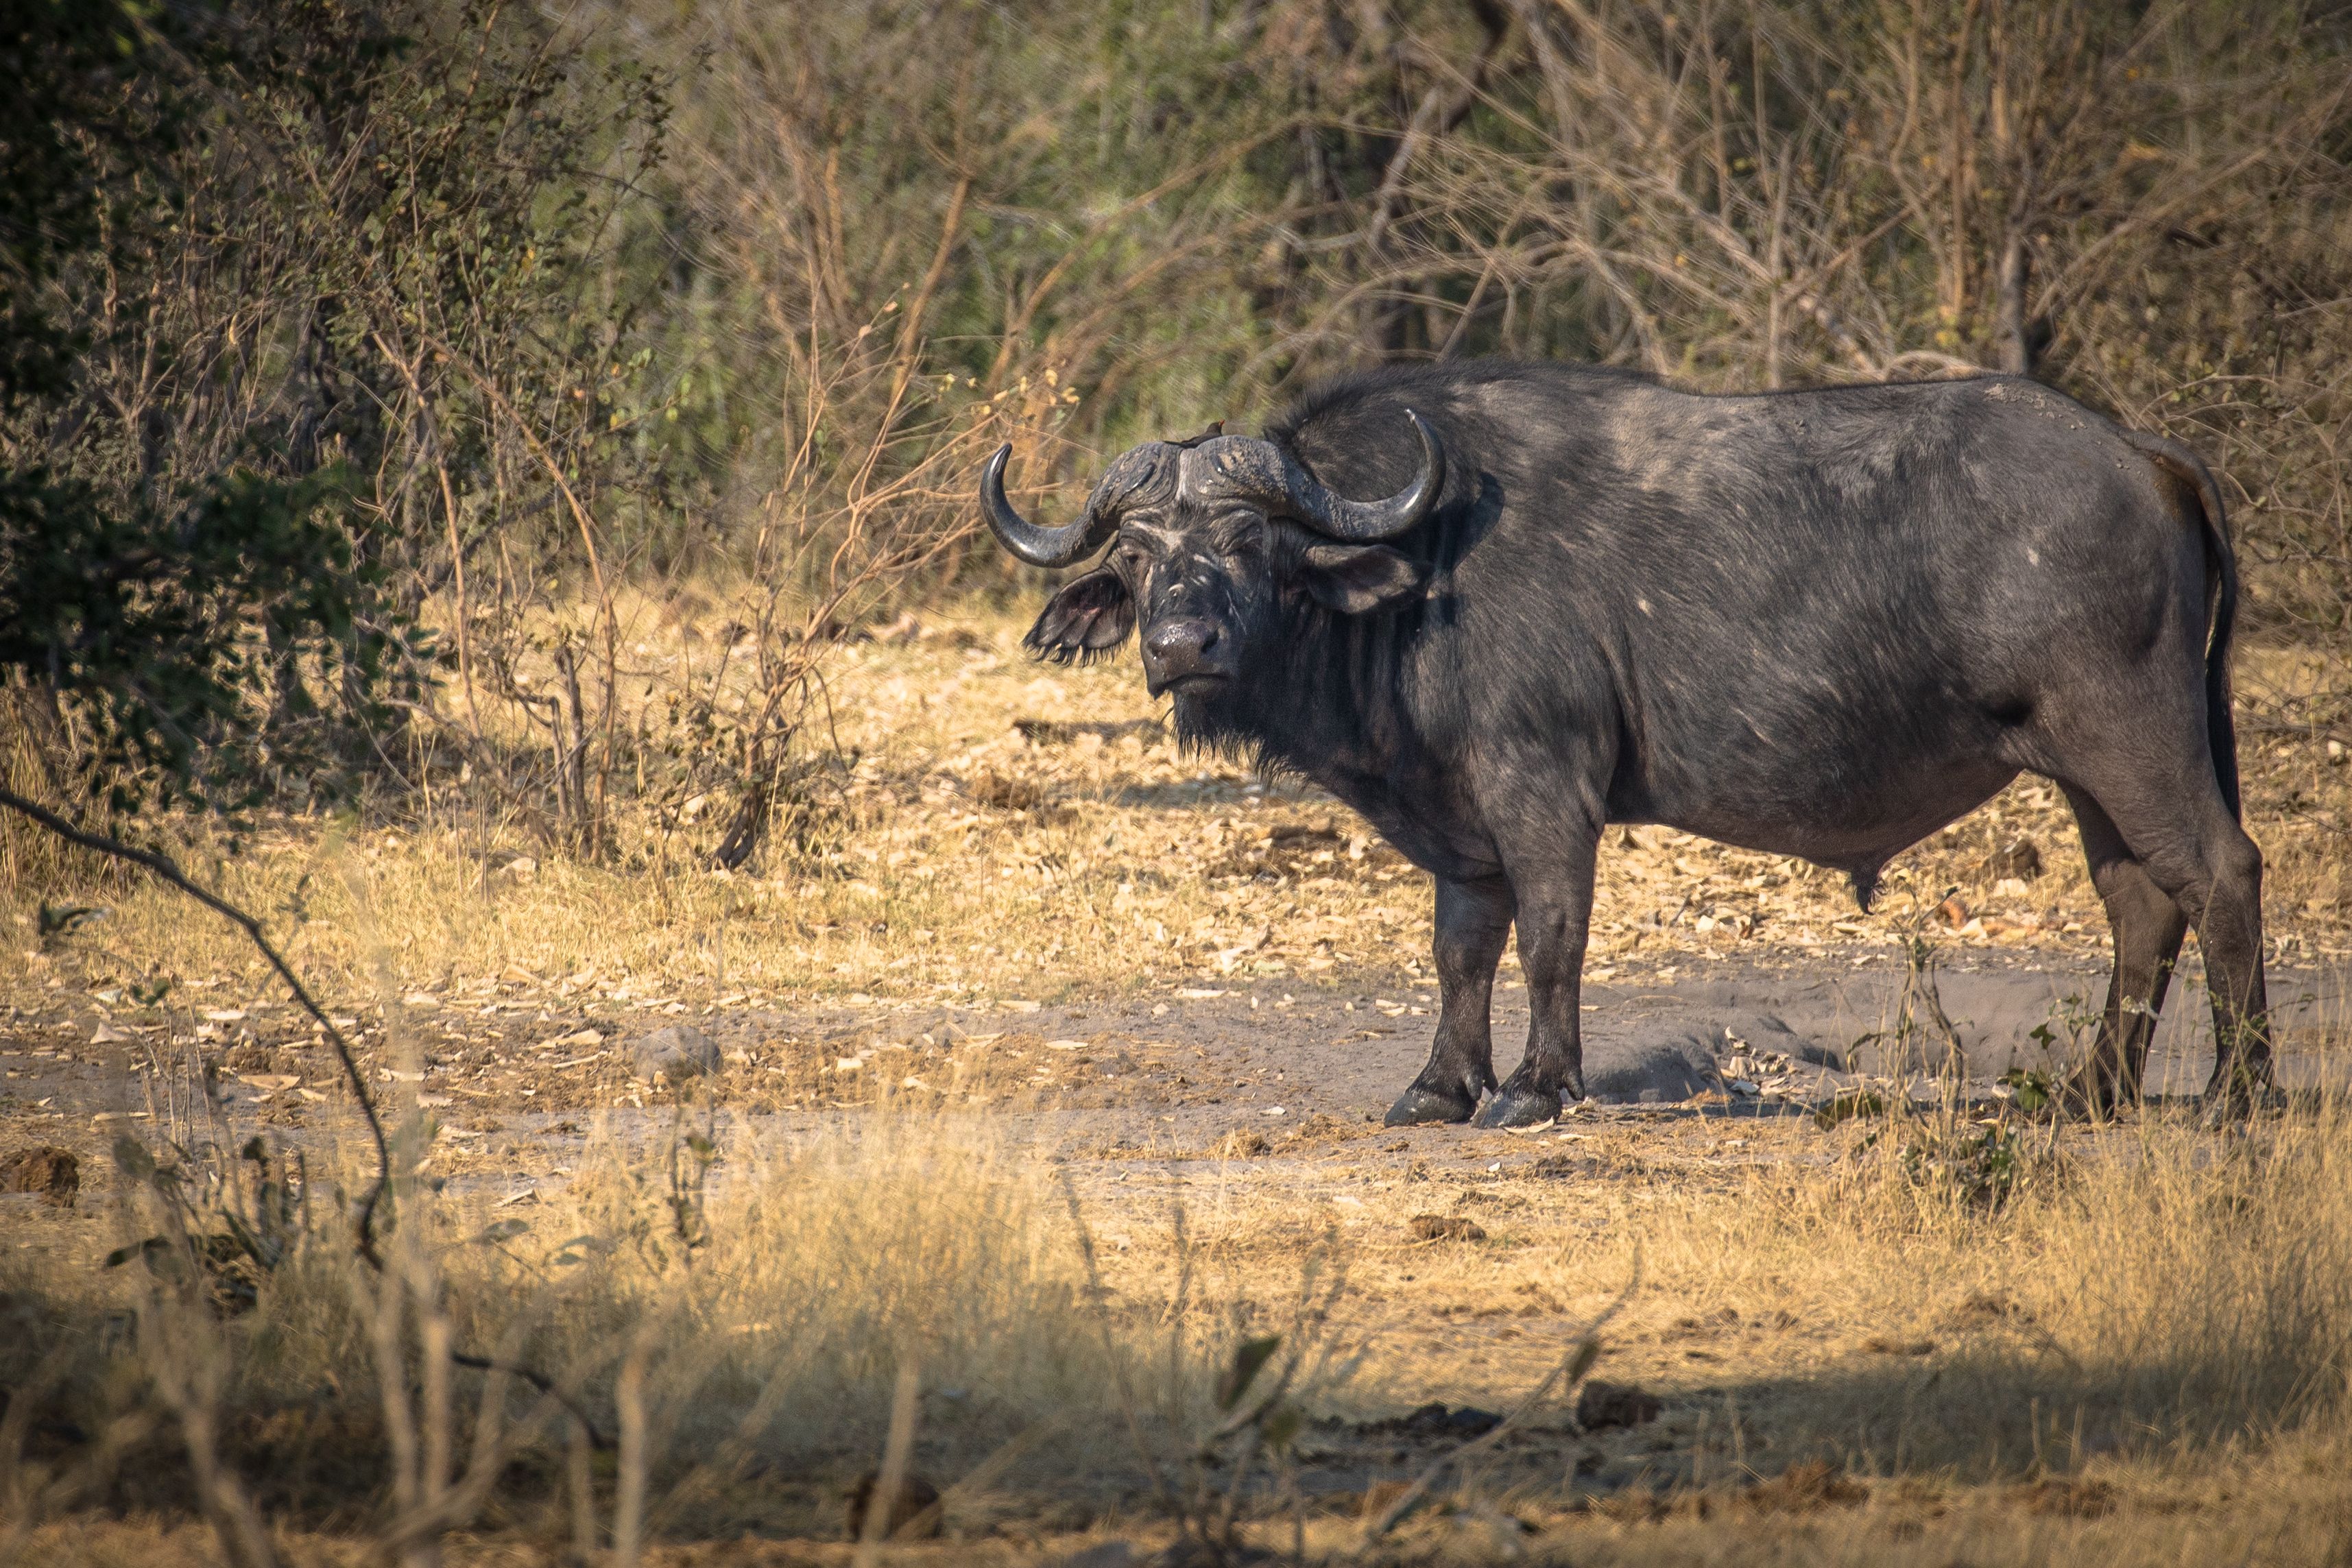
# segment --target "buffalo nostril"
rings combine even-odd
[[[1148,647],[1156,655],[1163,659],[1185,655],[1198,656],[1215,643],[1217,633],[1213,626],[1196,620],[1186,620],[1169,623],[1153,630],[1147,641]]]

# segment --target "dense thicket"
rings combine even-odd
[[[896,300],[919,300],[933,343],[925,371],[959,375],[990,396],[1050,374],[1082,396],[1072,431],[1097,448],[1254,412],[1306,378],[1370,359],[1501,353],[1607,360],[1718,389],[2024,368],[2133,422],[2183,434],[2231,473],[2267,618],[2344,631],[2348,541],[2336,455],[2352,417],[2352,10],[2209,0],[2090,6],[2034,0],[1191,0],[1045,8],[872,3],[775,11],[723,3],[692,12],[666,47],[709,48],[681,160],[737,409],[784,412],[787,435],[824,429],[822,370]],[[824,415],[852,428],[871,414],[835,400]]]
[[[599,850],[616,791],[669,808],[725,790],[728,858],[746,853],[784,780],[824,640],[886,601],[1006,573],[992,551],[966,551],[973,465],[1001,438],[1037,505],[1128,441],[1256,413],[1313,375],[1372,360],[1506,352],[1609,361],[1717,389],[2020,369],[2207,453],[2237,507],[2258,628],[2335,639],[2352,628],[2352,529],[2339,455],[2352,420],[2352,7],[2205,0],[2090,6],[2040,0],[1172,0],[1013,7],[960,0],[604,5],[555,13],[453,0],[237,0],[152,13],[17,4],[26,36],[129,52],[10,109],[11,234],[6,298],[10,386],[0,454],[18,481],[74,497],[88,535],[11,523],[9,662],[19,709],[72,743],[72,781],[121,773],[105,737],[153,723],[155,684],[75,677],[74,648],[173,645],[92,632],[105,616],[170,606],[169,582],[226,583],[194,621],[235,654],[211,665],[191,756],[238,730],[276,758],[356,757],[404,786],[457,768],[550,834]],[[688,680],[630,710],[621,596],[632,580],[683,574],[734,584],[757,667],[749,706]],[[79,559],[150,560],[152,582],[94,609],[56,588]],[[268,517],[290,543],[237,580],[234,530]]]

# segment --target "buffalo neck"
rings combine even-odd
[[[1420,606],[1359,617],[1343,616],[1305,601],[1287,603],[1260,657],[1250,662],[1256,674],[1209,697],[1179,699],[1174,713],[1180,743],[1189,748],[1242,757],[1266,775],[1298,774],[1360,811],[1416,861],[1416,826],[1452,815],[1439,796],[1444,771],[1430,752],[1423,724],[1415,710],[1416,664],[1424,654],[1424,613]]]

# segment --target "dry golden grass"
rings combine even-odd
[[[701,870],[724,802],[693,797],[667,826],[632,819],[621,870],[565,860],[454,783],[419,792],[400,826],[278,823],[240,856],[210,866],[228,895],[271,916],[293,957],[357,1005],[500,981],[520,994],[708,1007],[816,998],[1046,998],[1181,981],[1327,977],[1356,968],[1426,974],[1430,884],[1328,797],[1287,780],[1265,786],[1232,763],[1181,756],[1160,729],[1130,658],[1076,671],[1037,666],[1018,652],[1026,616],[988,613],[902,624],[899,638],[848,646],[832,674],[827,732],[845,765],[805,786],[815,821],[809,846],[772,845],[754,875]],[[1648,828],[1611,832],[1587,972],[1598,978],[1692,971],[1722,953],[1801,962],[1817,946],[1884,944],[1924,925],[1959,945],[2088,952],[2106,938],[2064,802],[2048,784],[2022,779],[1987,807],[1894,862],[1875,913],[1858,912],[1842,878],[1802,863]],[[2274,958],[2352,955],[2352,889],[2343,833],[2352,823],[2352,766],[2315,738],[2263,727],[2259,694],[2293,694],[2334,668],[2307,657],[2253,653],[2241,685],[2258,695],[2246,747],[2250,824],[2270,857],[2267,899]],[[143,882],[79,892],[110,912],[94,932],[111,964],[55,970],[32,938],[35,903],[60,890],[37,875],[0,887],[25,962],[0,998],[29,1009],[93,980],[166,974],[259,995],[264,972],[230,933]],[[689,676],[703,680],[724,655],[697,627],[722,616],[645,606],[631,622],[648,698]],[[2031,844],[2041,874],[2013,879],[2006,850]]]
[[[1248,1538],[1316,1561],[1948,1563],[2340,1562],[2352,1535],[2339,1476],[2352,1451],[2352,1125],[2330,1104],[2217,1136],[2151,1114],[2114,1128],[1982,1127],[1958,1110],[1847,1123],[1614,1113],[1527,1136],[1331,1125],[1196,1149],[1094,1146],[1053,1111],[1076,1092],[1014,1007],[1148,988],[1305,989],[1354,976],[1409,986],[1426,964],[1427,883],[1311,792],[1175,755],[1126,665],[1045,672],[1018,657],[1019,618],[981,613],[846,650],[831,687],[845,768],[818,802],[816,840],[731,877],[692,868],[698,811],[664,835],[641,823],[622,867],[578,865],[439,795],[397,826],[281,822],[212,873],[272,925],[336,1010],[362,1019],[371,1066],[482,1060],[461,1106],[386,1076],[415,1164],[388,1256],[408,1302],[386,1343],[384,1298],[344,1247],[335,1198],[365,1175],[335,1094],[310,1105],[309,1238],[225,1321],[103,1254],[163,1225],[154,1199],[104,1166],[114,1130],[226,1151],[289,1118],[278,1101],[213,1107],[178,1074],[183,1051],[332,1086],[248,955],[204,917],[157,892],[22,861],[0,998],[19,1030],[109,1026],[153,1053],[153,1116],[89,1131],[78,1211],[9,1199],[5,1277],[0,1541],[19,1563],[155,1564],[218,1562],[221,1538],[194,1514],[184,1410],[205,1410],[287,1561],[369,1562],[404,1516],[383,1345],[405,1358],[393,1385],[463,1472],[483,1382],[434,1363],[437,1335],[543,1369],[607,1424],[637,1401],[637,1461],[594,1456],[585,1495],[605,1542],[639,1478],[646,1563],[844,1562],[842,1490],[883,1455],[900,1369],[918,1368],[914,1467],[948,1490],[946,1541],[888,1546],[905,1563],[1032,1563],[1113,1538],[1156,1548],[1173,1532],[1144,1460],[1217,1498],[1230,1472],[1192,1468],[1218,1367],[1253,1333],[1319,1346],[1287,1492],[1260,1469]],[[2060,801],[2028,782],[1895,867],[1881,913],[1864,917],[1827,874],[1661,832],[1612,833],[1592,967],[1621,977],[1837,961],[1928,923],[1942,943],[2088,956],[2105,941]],[[818,1049],[732,1061],[681,1113],[569,1038],[684,1018],[866,1002],[956,1003],[988,1045],[902,1042],[845,1086]],[[2269,852],[2275,957],[2339,961],[2347,951],[2346,768],[2321,747],[2263,727],[2259,695],[2247,731],[2251,819]],[[1658,1421],[1589,1434],[1548,1405],[1375,1547],[1361,1538],[1364,1487],[1433,1463],[1452,1442],[1383,1424],[1424,1401],[1508,1410],[1633,1280],[1593,1374],[1661,1396]],[[566,1418],[511,1389],[500,1407],[526,1435],[448,1563],[558,1563],[579,1531]],[[110,912],[60,942],[35,939],[36,907],[68,899]],[[2326,669],[2265,653],[2245,684],[2288,695]],[[0,1124],[14,1141],[53,1135],[49,1111],[6,1098]],[[2042,874],[2004,886],[1994,857],[2026,838]],[[710,656],[681,619],[642,658]],[[1482,1239],[1418,1241],[1414,1219],[1470,1220]],[[89,1485],[37,1507],[37,1487],[79,1466]],[[176,983],[152,1009],[125,988],[159,976]],[[699,1198],[692,1134],[717,1155]]]
[[[1664,1397],[1661,1421],[1580,1436],[1550,1407],[1371,1555],[1402,1561],[1485,1561],[1502,1517],[1525,1521],[1537,1560],[1640,1563],[1721,1561],[2032,1562],[2064,1542],[2096,1542],[2120,1563],[2321,1561],[2345,1528],[2336,1467],[2352,1436],[2352,1126],[2331,1112],[2267,1124],[2226,1145],[2178,1125],[2058,1134],[1997,1207],[1909,1173],[1896,1145],[1937,1135],[1933,1120],[1819,1136],[1800,1122],[1726,1129],[1658,1123],[1523,1147],[1503,1171],[1371,1181],[1340,1163],[1129,1168],[1141,1185],[1082,1174],[1082,1233],[1042,1152],[1003,1148],[983,1125],[872,1115],[796,1148],[724,1129],[702,1243],[681,1245],[660,1158],[595,1149],[565,1197],[506,1215],[420,1187],[402,1206],[412,1253],[457,1338],[552,1372],[600,1412],[642,1354],[653,1562],[803,1560],[686,1543],[833,1537],[845,1483],[880,1452],[898,1367],[921,1367],[918,1469],[950,1487],[946,1524],[973,1552],[908,1546],[905,1561],[1026,1561],[1072,1531],[1164,1540],[1127,1425],[1131,1409],[1156,1461],[1176,1471],[1211,1417],[1205,1385],[1225,1349],[1255,1332],[1293,1332],[1303,1274],[1345,1274],[1322,1330],[1362,1364],[1314,1388],[1300,1461],[1340,1480],[1304,1507],[1310,1557],[1355,1561],[1363,1552],[1349,1473],[1394,1468],[1376,1416],[1431,1398],[1507,1409],[1631,1276],[1641,1282],[1596,1371]],[[142,1406],[141,1344],[215,1360],[226,1450],[299,1552],[332,1561],[383,1512],[384,1426],[367,1348],[371,1288],[330,1227],[262,1283],[255,1310],[220,1323],[129,1270],[92,1269],[96,1249],[157,1224],[152,1205],[124,1191],[118,1227],[56,1225],[9,1262],[7,1384],[42,1401],[19,1487],[73,1459],[57,1421],[100,1433]],[[522,1441],[485,1534],[452,1544],[452,1561],[553,1561],[571,1525],[558,1419]],[[19,1544],[21,1562],[205,1562],[202,1536],[69,1514]],[[187,1504],[169,1428],[143,1438],[97,1496],[167,1521]],[[1413,1242],[1404,1220],[1431,1210],[1475,1216],[1483,1241]],[[478,1381],[462,1382],[451,1451],[464,1457]],[[1102,1253],[1109,1295],[1091,1306],[1081,1234]],[[600,1460],[593,1493],[600,1519],[613,1509],[614,1476]],[[1014,1465],[985,1474],[1006,1442],[1027,1446]],[[1287,1542],[1279,1507],[1256,1538]],[[1414,1444],[1416,1469],[1446,1446]]]

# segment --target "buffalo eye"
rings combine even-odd
[[[1263,521],[1253,515],[1227,524],[1220,530],[1219,541],[1222,551],[1227,554],[1239,554],[1257,549],[1264,539]]]

